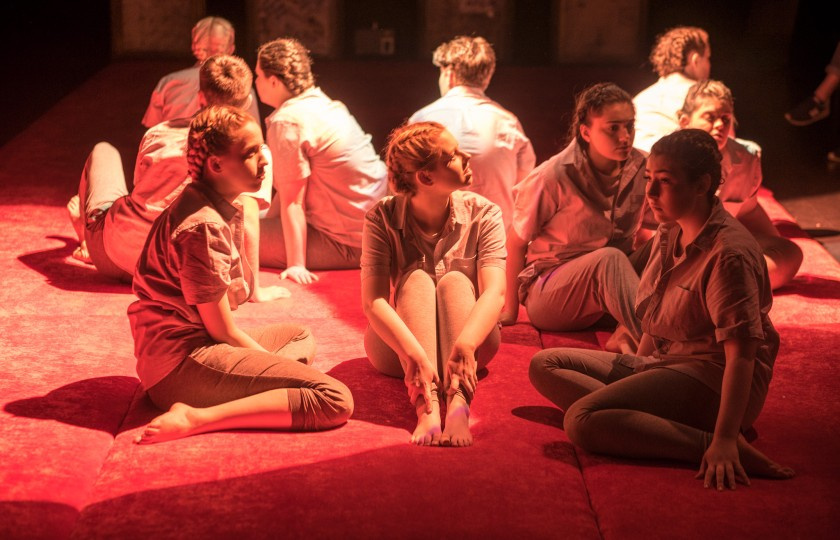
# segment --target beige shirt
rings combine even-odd
[[[460,148],[471,155],[470,165],[473,173],[473,183],[468,189],[489,199],[500,207],[506,228],[511,223],[513,211],[513,186],[520,181],[535,167],[535,156],[532,146],[516,116],[488,97],[480,88],[457,85],[440,98],[412,115],[408,122],[433,121],[443,124],[457,140]]]
[[[498,206],[479,195],[470,192],[454,191],[450,198],[450,215],[437,241],[431,246],[428,238],[424,241],[408,212],[409,197],[403,194],[384,198],[367,213],[364,229],[361,262],[361,280],[371,276],[389,276],[393,287],[397,288],[405,275],[416,269],[424,269],[436,282],[449,271],[459,271],[469,277],[478,292],[478,269],[492,265],[504,269],[506,255],[504,227]]]
[[[719,392],[722,368],[725,364],[724,341],[738,338],[753,338],[759,340],[755,375],[766,391],[779,345],[779,336],[769,319],[772,297],[766,265],[760,249],[750,233],[716,201],[711,214],[698,237],[686,248],[684,256],[675,261],[674,253],[682,229],[675,223],[661,225],[654,240],[654,251],[642,275],[637,295],[636,314],[642,322],[643,331],[653,338],[655,349],[653,358],[637,369],[664,366],[686,373]]]
[[[168,120],[191,117],[200,110],[199,92],[200,88],[199,73],[199,65],[172,73],[160,79],[152,94],[148,107],[142,120],[142,124],[147,127],[151,127]],[[253,117],[259,121],[259,105],[256,94],[252,88],[251,93],[251,102],[247,110]]]
[[[253,286],[253,276],[245,260],[241,257],[244,229],[241,209],[229,203],[210,187],[201,183],[191,183],[154,224],[134,275],[133,289],[138,298],[127,310],[135,342],[138,375],[145,389],[149,389],[173,370],[196,348],[214,343],[203,323],[195,305],[217,301],[226,293],[232,310],[248,300]]]
[[[615,247],[627,253],[631,252],[634,236],[641,223],[645,189],[644,169],[645,157],[634,149],[624,165],[621,174],[612,186],[592,169],[588,157],[574,140],[561,152],[543,163],[514,188],[515,203],[513,229],[520,238],[529,242],[526,255],[526,267],[520,275],[520,296],[524,303],[524,292],[533,280],[543,271],[603,247]]]
[[[109,259],[129,274],[133,274],[138,260],[153,222],[181,193],[190,180],[186,160],[186,146],[191,118],[182,118],[161,123],[148,130],[141,141],[134,170],[134,186],[129,195],[117,199],[106,212],[103,234],[104,247]],[[272,179],[268,173],[260,191],[247,194],[257,200],[261,208],[268,208],[271,198]],[[270,153],[266,147],[263,151],[270,163]]]
[[[274,179],[278,192],[285,182],[306,180],[305,213],[307,223],[342,245],[359,248],[362,243],[362,230],[365,214],[387,192],[386,167],[372,147],[370,135],[365,133],[342,103],[330,99],[316,86],[285,102],[267,118],[267,141],[274,159]]]
[[[687,77],[681,73],[677,72],[661,78],[655,83],[642,91],[634,97],[633,102],[636,110],[634,147],[649,153],[653,144],[662,137],[679,129],[678,118],[678,112],[682,107],[689,89],[696,81]]]
[[[762,175],[760,157],[754,153],[747,147],[733,139],[729,138],[723,150],[721,163],[722,173],[722,183],[717,191],[717,195],[731,214],[737,217],[742,207],[748,211],[757,204],[757,194],[762,182]]]

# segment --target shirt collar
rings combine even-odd
[[[454,191],[450,196],[450,211],[448,220],[444,230],[447,231],[454,229],[456,224],[466,224],[470,221],[469,211],[463,203],[463,193],[460,191]],[[393,229],[401,230],[405,229],[406,222],[408,215],[408,205],[410,196],[402,193],[395,194],[395,206],[394,211],[390,219],[390,224]]]
[[[474,97],[486,98],[485,92],[481,88],[477,87],[470,86],[464,85],[461,85],[450,88],[449,91],[443,97],[467,96]]]
[[[710,215],[698,235],[686,249],[696,249],[703,251],[710,250],[718,231],[724,223],[728,215],[719,199],[715,197],[714,202],[712,206]],[[679,226],[676,222],[661,224],[663,241],[673,240],[679,230]]]
[[[560,159],[560,164],[573,165],[575,169],[581,172],[588,182],[596,182],[595,172],[586,153],[575,138],[563,153]],[[623,190],[627,184],[631,182],[645,162],[645,157],[641,152],[632,147],[630,154],[624,163],[620,179],[619,190]]]
[[[192,186],[206,197],[222,217],[226,221],[231,221],[239,211],[238,207],[228,201],[209,185],[203,182],[193,181],[188,185]]]

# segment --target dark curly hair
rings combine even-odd
[[[710,202],[714,200],[715,194],[722,181],[721,162],[722,156],[718,148],[717,143],[711,135],[701,129],[682,129],[660,138],[652,147],[650,155],[666,156],[672,159],[686,175],[690,182],[695,183],[704,175],[708,174],[711,180],[707,195]]]
[[[412,124],[404,124],[393,130],[389,136],[385,154],[385,161],[387,166],[389,182],[393,190],[400,193],[415,194],[417,189],[414,179],[415,173],[433,168],[442,155],[438,140],[445,127],[437,122],[420,122]]]
[[[293,38],[282,38],[263,44],[258,50],[258,64],[267,76],[277,76],[295,97],[315,85],[314,77],[311,71],[312,60],[307,49],[297,40]]]
[[[649,58],[654,71],[660,77],[664,77],[672,73],[683,71],[692,52],[704,55],[709,42],[709,37],[706,31],[698,27],[675,27],[658,36]]]

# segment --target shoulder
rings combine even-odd
[[[158,87],[159,90],[166,86],[174,84],[189,84],[195,82],[197,83],[199,79],[199,68],[194,66],[192,67],[173,72],[166,75],[159,80]]]

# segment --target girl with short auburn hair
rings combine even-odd
[[[419,421],[410,440],[418,445],[469,446],[474,440],[469,428],[470,404],[476,391],[477,371],[487,365],[499,347],[500,334],[497,322],[504,301],[505,267],[504,228],[499,207],[479,195],[460,190],[472,181],[468,155],[459,149],[454,137],[440,124],[431,121],[401,126],[392,132],[385,154],[390,183],[397,195],[383,198],[366,216],[361,257],[362,305],[370,325],[365,335],[365,347],[372,365],[384,374],[403,378]],[[439,391],[445,393],[447,410],[442,432]]]

